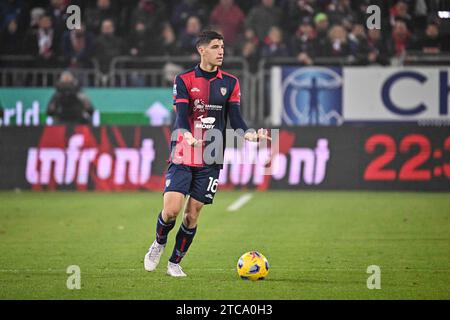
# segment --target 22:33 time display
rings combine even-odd
[[[445,178],[450,179],[450,147],[450,136],[446,137],[440,146],[433,148],[432,143],[430,138],[421,134],[410,134],[405,136],[399,141],[398,145],[393,137],[387,134],[376,134],[371,136],[366,140],[365,147],[365,152],[371,155],[375,153],[378,148],[384,148],[382,153],[371,160],[365,169],[364,176],[364,180],[369,181],[429,181],[436,178]],[[399,169],[393,169],[390,164],[397,161],[399,156],[405,156],[409,157],[400,165]],[[435,165],[431,165],[433,161]]]

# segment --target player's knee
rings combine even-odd
[[[163,213],[164,219],[166,222],[175,221],[178,215],[181,210],[181,207],[175,206],[170,206],[168,207],[163,209]]]
[[[195,227],[197,224],[199,213],[199,212],[186,211],[184,214],[184,218],[183,221],[186,227],[190,229]]]

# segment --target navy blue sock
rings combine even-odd
[[[163,245],[166,244],[167,240],[168,233],[172,230],[175,225],[176,221],[168,222],[167,223],[163,220],[162,216],[162,212],[160,212],[160,213],[157,220],[156,233],[156,240],[159,244]]]
[[[185,255],[191,244],[196,233],[197,227],[190,229],[186,228],[183,223],[182,223],[176,236],[176,243],[172,254],[169,260],[170,262],[175,263],[180,263],[181,260]]]

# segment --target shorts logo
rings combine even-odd
[[[175,95],[176,97],[177,91],[177,86],[178,85],[174,84],[173,89],[173,95]]]
[[[196,125],[195,126],[196,128],[207,129],[211,129],[215,127],[214,122],[215,124],[216,119],[213,117],[211,117],[203,118],[203,114],[196,119],[200,120],[200,122],[196,121]]]
[[[199,89],[195,87],[190,90],[192,92],[200,92],[200,89]]]
[[[212,200],[213,198],[214,197],[210,194],[206,194],[205,197],[206,198],[208,198]]]
[[[167,179],[165,183],[166,187],[170,187],[169,186],[171,182],[171,179]]]
[[[225,96],[227,92],[227,88],[226,87],[222,87],[221,86],[220,91],[223,96]]]

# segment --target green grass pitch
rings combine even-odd
[[[0,192],[0,299],[163,299],[168,300],[193,299],[450,299],[450,201],[448,193],[364,192],[274,192],[254,193],[253,198],[238,211],[229,213],[226,209],[244,192],[221,192],[216,196],[214,205],[205,207],[201,215],[197,235],[182,264],[188,278],[174,279],[165,274],[167,261],[172,250],[180,219],[169,237],[168,245],[156,272],[148,273],[143,270],[143,257],[154,238],[155,221],[162,204],[161,193],[78,193],[62,192],[44,193],[22,192]],[[250,250],[258,250],[268,258],[271,268],[267,280],[255,282],[239,280],[236,271],[236,264],[240,254]],[[66,272],[69,265],[78,265],[81,270],[81,290],[68,290],[65,284],[69,276]],[[378,265],[381,270],[381,289],[368,290],[367,285],[369,265]]]

